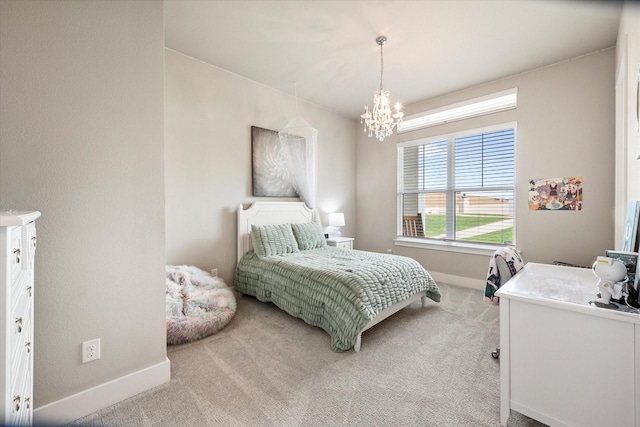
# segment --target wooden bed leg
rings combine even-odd
[[[361,344],[361,340],[362,334],[360,334],[362,333],[358,334],[354,347],[354,350],[356,353],[360,351]]]
[[[426,302],[427,298],[426,295],[422,295],[424,296],[421,296],[421,304],[423,308],[426,307]]]

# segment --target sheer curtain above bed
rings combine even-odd
[[[308,207],[314,211],[314,215],[316,222],[322,226],[316,207],[317,183],[317,137],[318,131],[314,128],[298,114],[284,128],[278,132],[280,142],[284,152],[288,170],[294,187],[300,198]],[[299,149],[301,143],[304,143],[304,150]]]

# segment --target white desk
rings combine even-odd
[[[505,427],[511,409],[551,426],[603,426],[640,427],[640,315],[598,308],[587,303],[595,299],[597,279],[590,269],[528,263],[521,272],[499,289],[496,295],[500,296],[500,322],[501,424]]]

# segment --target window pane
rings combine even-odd
[[[418,154],[419,146],[413,146],[411,147],[404,147],[402,150],[402,162],[401,164],[402,170],[400,186],[402,191],[415,191],[419,189],[419,181]]]
[[[419,181],[421,190],[445,189],[447,185],[447,140],[435,141],[422,145],[418,146],[419,170]]]
[[[421,208],[424,195],[422,194],[415,193],[411,194],[403,194],[403,210],[402,235],[410,237],[425,237],[424,232],[424,227],[422,217],[423,217]]]
[[[425,193],[403,194],[402,198],[403,214],[402,236],[414,237],[445,238],[446,198],[446,194],[444,193]]]
[[[455,188],[509,186],[514,186],[514,128],[498,131],[455,138]]]
[[[488,192],[456,193],[456,202],[455,225],[456,234],[455,239],[475,242],[501,244],[508,242],[513,242],[513,191],[486,191]]]
[[[402,176],[401,189],[404,191],[410,191],[440,189],[446,188],[447,182],[447,140],[442,141],[436,141],[411,147],[405,147],[402,151]]]
[[[444,239],[446,236],[446,192],[440,192],[438,193],[426,193],[424,196],[424,214],[423,218],[426,237],[438,239]]]

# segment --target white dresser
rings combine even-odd
[[[596,307],[588,303],[596,298],[598,280],[590,269],[530,263],[495,293],[500,297],[500,326],[501,424],[505,426],[511,409],[551,426],[599,427],[603,426],[640,427],[640,315]]]
[[[33,336],[34,266],[34,261],[36,246],[36,234],[35,219],[41,216],[39,211],[0,211],[0,260],[1,264],[0,279],[0,337],[1,341],[0,354],[0,424],[5,425],[23,426],[32,424],[33,415]]]

